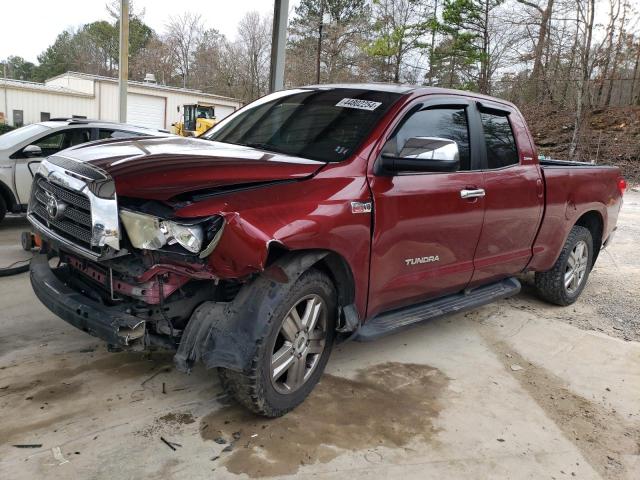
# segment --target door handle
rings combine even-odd
[[[460,197],[464,199],[483,197],[485,196],[485,190],[483,189],[464,189],[460,191]]]

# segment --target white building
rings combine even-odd
[[[99,120],[118,121],[118,82],[115,78],[72,72],[67,72],[41,83],[30,82],[0,78],[0,121],[17,126],[48,120],[52,118],[69,118],[73,116]],[[196,103],[214,107],[216,119],[220,120],[238,109],[243,103],[233,98],[206,93],[199,91],[159,85],[149,82],[128,81],[127,124],[170,130],[172,124],[181,119],[182,105]]]

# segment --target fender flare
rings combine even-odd
[[[291,252],[278,259],[274,264],[251,281],[243,286],[232,302],[205,302],[194,311],[183,333],[178,350],[174,357],[175,364],[178,370],[188,372],[196,361],[201,360],[207,368],[221,367],[236,371],[249,371],[260,339],[264,336],[264,331],[271,321],[273,313],[302,273],[326,256],[329,252],[310,250],[303,253]]]

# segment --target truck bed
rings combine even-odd
[[[617,167],[580,162],[574,162],[548,159],[540,160],[541,169],[544,183],[545,209],[540,229],[533,246],[533,258],[528,267],[535,271],[546,271],[552,267],[573,225],[579,222],[585,212],[598,212],[601,217],[588,219],[600,223],[602,234],[599,238],[594,238],[594,245],[596,252],[609,236],[615,225],[622,202],[618,184],[620,173]]]
[[[588,162],[572,161],[545,158],[539,160],[539,164],[543,167],[602,167],[604,166]]]

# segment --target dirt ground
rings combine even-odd
[[[26,273],[0,280],[0,479],[221,478],[252,478],[270,476],[305,478],[371,478],[640,479],[640,256],[640,193],[628,192],[615,241],[598,261],[585,292],[575,305],[562,309],[537,300],[527,277],[521,295],[468,313],[440,319],[369,344],[346,343],[335,350],[322,381],[305,404],[282,419],[259,419],[238,408],[223,394],[215,374],[198,367],[190,376],[174,371],[170,354],[108,353],[103,343],[73,328],[47,311],[33,296]],[[18,232],[27,226],[23,219],[11,218],[0,226],[0,266],[24,256],[16,246]]]

